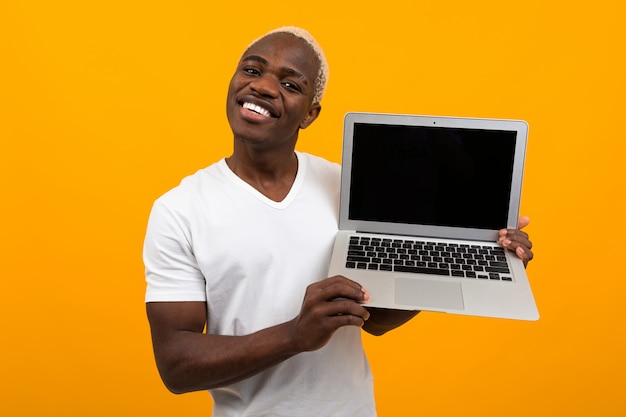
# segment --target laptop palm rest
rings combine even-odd
[[[395,302],[400,305],[417,306],[448,309],[463,310],[464,306],[461,284],[455,282],[405,278],[401,277],[395,277]]]

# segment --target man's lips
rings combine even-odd
[[[248,102],[244,102],[242,106],[243,108],[264,116],[269,118],[271,115],[269,111],[257,105]]]
[[[263,106],[258,105],[248,101],[244,101],[241,106],[245,109],[257,114],[263,116],[267,118],[271,118],[276,117],[274,111]]]

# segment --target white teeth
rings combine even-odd
[[[243,104],[243,108],[247,109],[270,118],[271,116],[270,112],[263,108],[253,104],[247,102]]]

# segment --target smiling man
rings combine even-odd
[[[328,70],[322,50],[307,31],[289,26],[274,31],[253,42],[243,53],[231,81],[227,97],[227,115],[234,137],[233,154],[190,176],[155,202],[151,213],[144,246],[147,285],[146,302],[156,362],[165,385],[175,393],[208,389],[214,399],[213,416],[376,416],[372,377],[361,343],[361,329],[379,335],[409,320],[415,313],[365,308],[370,295],[359,284],[341,276],[325,277],[335,235],[337,231],[340,166],[317,157],[294,151],[300,130],[308,127],[319,116]],[[503,243],[528,261],[532,256],[527,234],[517,230],[503,231]]]
[[[227,116],[235,138],[233,155],[226,160],[229,168],[245,181],[272,200],[281,201],[287,194],[296,176],[298,162],[294,150],[300,129],[306,129],[318,116],[321,109],[318,96],[326,75],[320,75],[321,61],[313,49],[294,35],[276,33],[256,41],[244,54],[230,83],[227,99]]]

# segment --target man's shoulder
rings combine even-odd
[[[330,161],[322,157],[315,155],[307,153],[299,152],[300,159],[306,159],[307,163],[309,169],[320,172],[325,172],[331,175],[337,175],[341,173],[341,168],[339,164]]]
[[[218,161],[183,178],[178,185],[163,194],[156,200],[158,203],[167,205],[171,204],[180,205],[197,198],[211,189],[210,185],[220,181],[221,174],[219,166],[222,161]]]

